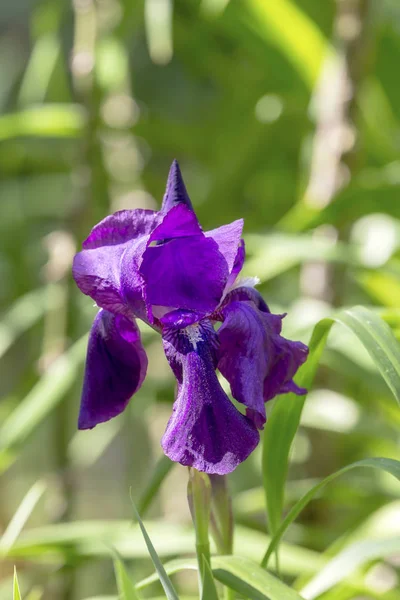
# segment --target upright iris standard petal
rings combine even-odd
[[[78,425],[79,429],[88,429],[108,420],[122,412],[125,408],[130,398],[140,387],[145,377],[147,368],[147,357],[141,343],[139,331],[135,323],[120,315],[114,315],[107,311],[100,310],[94,321],[90,334],[88,346],[83,389]]]
[[[131,257],[133,255],[140,261],[146,242],[150,234],[162,219],[158,212],[138,209],[130,211],[120,211],[106,218],[93,228],[92,232],[83,244],[83,250],[75,256],[73,266],[73,273],[76,283],[82,292],[92,297],[99,306],[113,312],[120,312],[126,314],[131,307],[135,313],[135,305],[127,306],[121,284],[122,273],[121,262],[125,252],[129,249]],[[133,258],[130,267],[122,272],[129,281],[129,290],[135,290],[137,294],[136,299],[140,306],[142,294],[142,284],[138,269],[133,263]]]
[[[189,209],[193,210],[193,208],[184,183],[178,162],[174,160],[171,166],[168,177],[165,195],[164,195],[161,212],[165,214],[175,206],[182,204],[186,205]]]
[[[244,223],[242,218],[229,224],[207,232],[205,232],[206,237],[212,238],[217,244],[219,250],[224,257],[228,265],[228,269],[230,274],[232,273],[235,263],[237,268],[238,264],[236,261],[239,247],[241,246],[241,239]],[[244,252],[243,254],[243,260],[240,269],[243,265],[244,259]],[[240,261],[240,255],[239,257],[239,263]]]
[[[167,357],[178,379],[178,392],[171,417],[162,440],[162,446],[166,455],[171,459],[204,472],[223,475],[233,471],[238,464],[246,459],[258,444],[259,435],[253,423],[236,409],[220,386],[215,371],[215,333],[211,327],[204,324],[189,327],[182,331],[165,332],[164,345]]]
[[[280,335],[282,317],[259,309],[252,301],[236,301],[232,299],[223,308],[224,321],[218,332],[220,342],[218,368],[230,384],[234,398],[246,405],[257,427],[262,428],[266,420],[264,402],[279,394],[290,390],[301,395],[306,392],[295,385],[292,379],[300,365],[306,360],[308,349],[304,344],[287,340]]]
[[[194,214],[185,205],[178,205],[170,210],[159,227],[153,233],[149,241],[149,245],[144,253],[140,270],[146,285],[146,298],[149,305],[188,309],[198,311],[204,315],[213,311],[219,303],[229,274],[227,262],[219,250],[216,242],[211,238],[207,238],[200,229]]]

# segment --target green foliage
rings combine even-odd
[[[162,456],[159,441],[171,412],[174,387],[156,333],[142,326],[141,333],[150,361],[145,384],[122,416],[91,431],[75,431],[88,330],[97,309],[76,291],[70,272],[72,256],[94,224],[116,209],[160,206],[171,159],[178,158],[201,225],[207,229],[244,217],[247,259],[243,275],[260,277],[260,290],[273,312],[288,313],[282,334],[309,344],[311,354],[295,380],[310,391],[308,397],[282,395],[271,401],[261,447],[230,476],[228,485],[234,501],[234,555],[221,557],[211,542],[211,559],[201,563],[203,598],[248,599],[397,600],[400,506],[398,501],[400,402],[400,213],[399,190],[400,89],[397,75],[400,58],[400,10],[395,0],[195,0],[85,1],[22,0],[0,3],[0,208],[0,556],[5,565],[0,575],[0,600],[21,598],[13,560],[17,560],[18,576],[26,600],[115,600],[119,598],[199,598],[196,582],[197,569],[195,537],[186,500],[187,471]],[[139,512],[147,523],[130,524],[129,485]],[[350,97],[343,93],[344,67],[348,69]],[[340,17],[341,6],[351,13]]]

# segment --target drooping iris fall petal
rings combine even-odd
[[[163,340],[167,357],[178,380],[178,391],[172,414],[162,440],[162,446],[166,455],[172,460],[208,473],[222,475],[233,471],[239,463],[245,460],[258,444],[259,436],[257,429],[250,419],[240,413],[231,402],[219,384],[215,369],[214,347],[216,342],[214,330],[210,326],[196,325],[180,331],[168,332]]]
[[[104,310],[100,310],[95,319],[90,333],[88,346],[82,397],[78,425],[79,429],[89,429],[116,416],[124,410],[130,398],[140,387],[145,377],[147,368],[147,357],[141,343],[139,331],[135,322],[128,319],[121,315],[116,315]]]
[[[299,388],[295,388],[292,379],[300,365],[306,360],[308,349],[304,344],[287,340],[280,335],[282,316],[259,310],[253,301],[233,300],[231,295],[231,301],[227,303],[223,310],[224,321],[218,332],[220,342],[218,368],[231,385],[232,394],[234,398],[248,407],[249,412],[258,428],[262,428],[266,419],[264,402],[290,389],[296,393],[306,393]]]

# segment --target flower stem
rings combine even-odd
[[[212,492],[211,515],[210,526],[211,524],[211,532],[219,554],[228,555],[233,553],[233,522],[232,503],[226,476],[216,475],[210,475],[211,488]],[[235,592],[230,588],[226,586],[224,588],[224,596],[225,600],[234,600],[235,596]]]
[[[210,565],[209,523],[210,519],[211,493],[211,484],[208,476],[190,467],[189,471],[188,494],[188,500],[196,535],[196,551],[198,563],[199,582],[200,596],[202,592],[202,584],[204,573],[204,565],[203,556]]]

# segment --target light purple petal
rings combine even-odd
[[[176,329],[182,329],[197,322],[201,320],[202,314],[197,312],[191,311],[184,309],[177,309],[167,313],[160,318],[161,325],[168,327]]]
[[[182,204],[186,205],[189,209],[193,210],[193,208],[186,189],[178,163],[175,159],[171,166],[168,177],[165,195],[164,196],[161,211],[165,214],[175,206]]]
[[[241,271],[243,267],[245,259],[245,244],[243,239],[241,239],[236,255],[233,266],[228,279],[227,284],[227,288],[233,285],[238,275]]]
[[[218,249],[217,243],[211,238],[206,238],[197,224],[194,214],[185,205],[179,205],[169,210],[162,223],[153,233],[149,241],[149,245],[144,253],[140,271],[146,284],[146,300],[149,306],[154,305],[192,310],[205,314],[211,313],[219,303],[229,274],[227,262]]]
[[[266,419],[264,403],[277,395],[289,391],[302,394],[306,392],[295,385],[292,379],[298,368],[307,359],[308,349],[304,344],[287,340],[280,335],[282,315],[274,315],[259,309],[252,301],[231,301],[222,310],[225,319],[218,332],[220,343],[218,368],[231,385],[232,394],[236,400],[246,405],[249,417],[253,419],[258,428],[262,428]]]
[[[116,316],[107,311],[101,310],[96,317],[90,333],[88,346],[82,397],[78,425],[79,429],[89,429],[118,415],[125,409],[131,396],[139,389],[145,377],[147,368],[147,357],[141,343],[139,331],[135,323],[120,315]]]
[[[241,245],[241,239],[244,223],[242,218],[229,224],[207,232],[205,232],[206,237],[211,237],[217,244],[219,250],[224,257],[228,265],[229,272],[231,275],[238,252],[238,250]],[[236,270],[239,264],[240,263],[236,263]]]
[[[90,296],[96,301],[97,305],[110,311],[129,314],[129,309],[138,316],[145,315],[145,309],[142,290],[143,283],[138,269],[149,235],[160,222],[162,217],[157,212],[139,209],[130,211],[120,211],[108,217],[94,227],[91,233],[83,244],[83,250],[74,257],[73,272],[76,283],[83,293]],[[123,261],[123,257],[127,251],[130,257],[128,261]]]
[[[196,325],[179,332],[168,332],[164,341],[164,345],[167,357],[179,381],[178,392],[171,417],[162,440],[162,446],[166,455],[172,460],[211,474],[226,474],[234,470],[239,463],[244,461],[257,445],[259,440],[259,435],[251,420],[240,413],[230,401],[221,387],[216,376],[214,355],[215,333],[211,326]]]
[[[149,235],[160,222],[161,218],[158,212],[142,209],[136,209],[134,210],[122,210],[108,216],[95,226],[88,237],[83,243],[83,249],[92,249],[107,246],[112,246],[122,244],[140,237]]]

